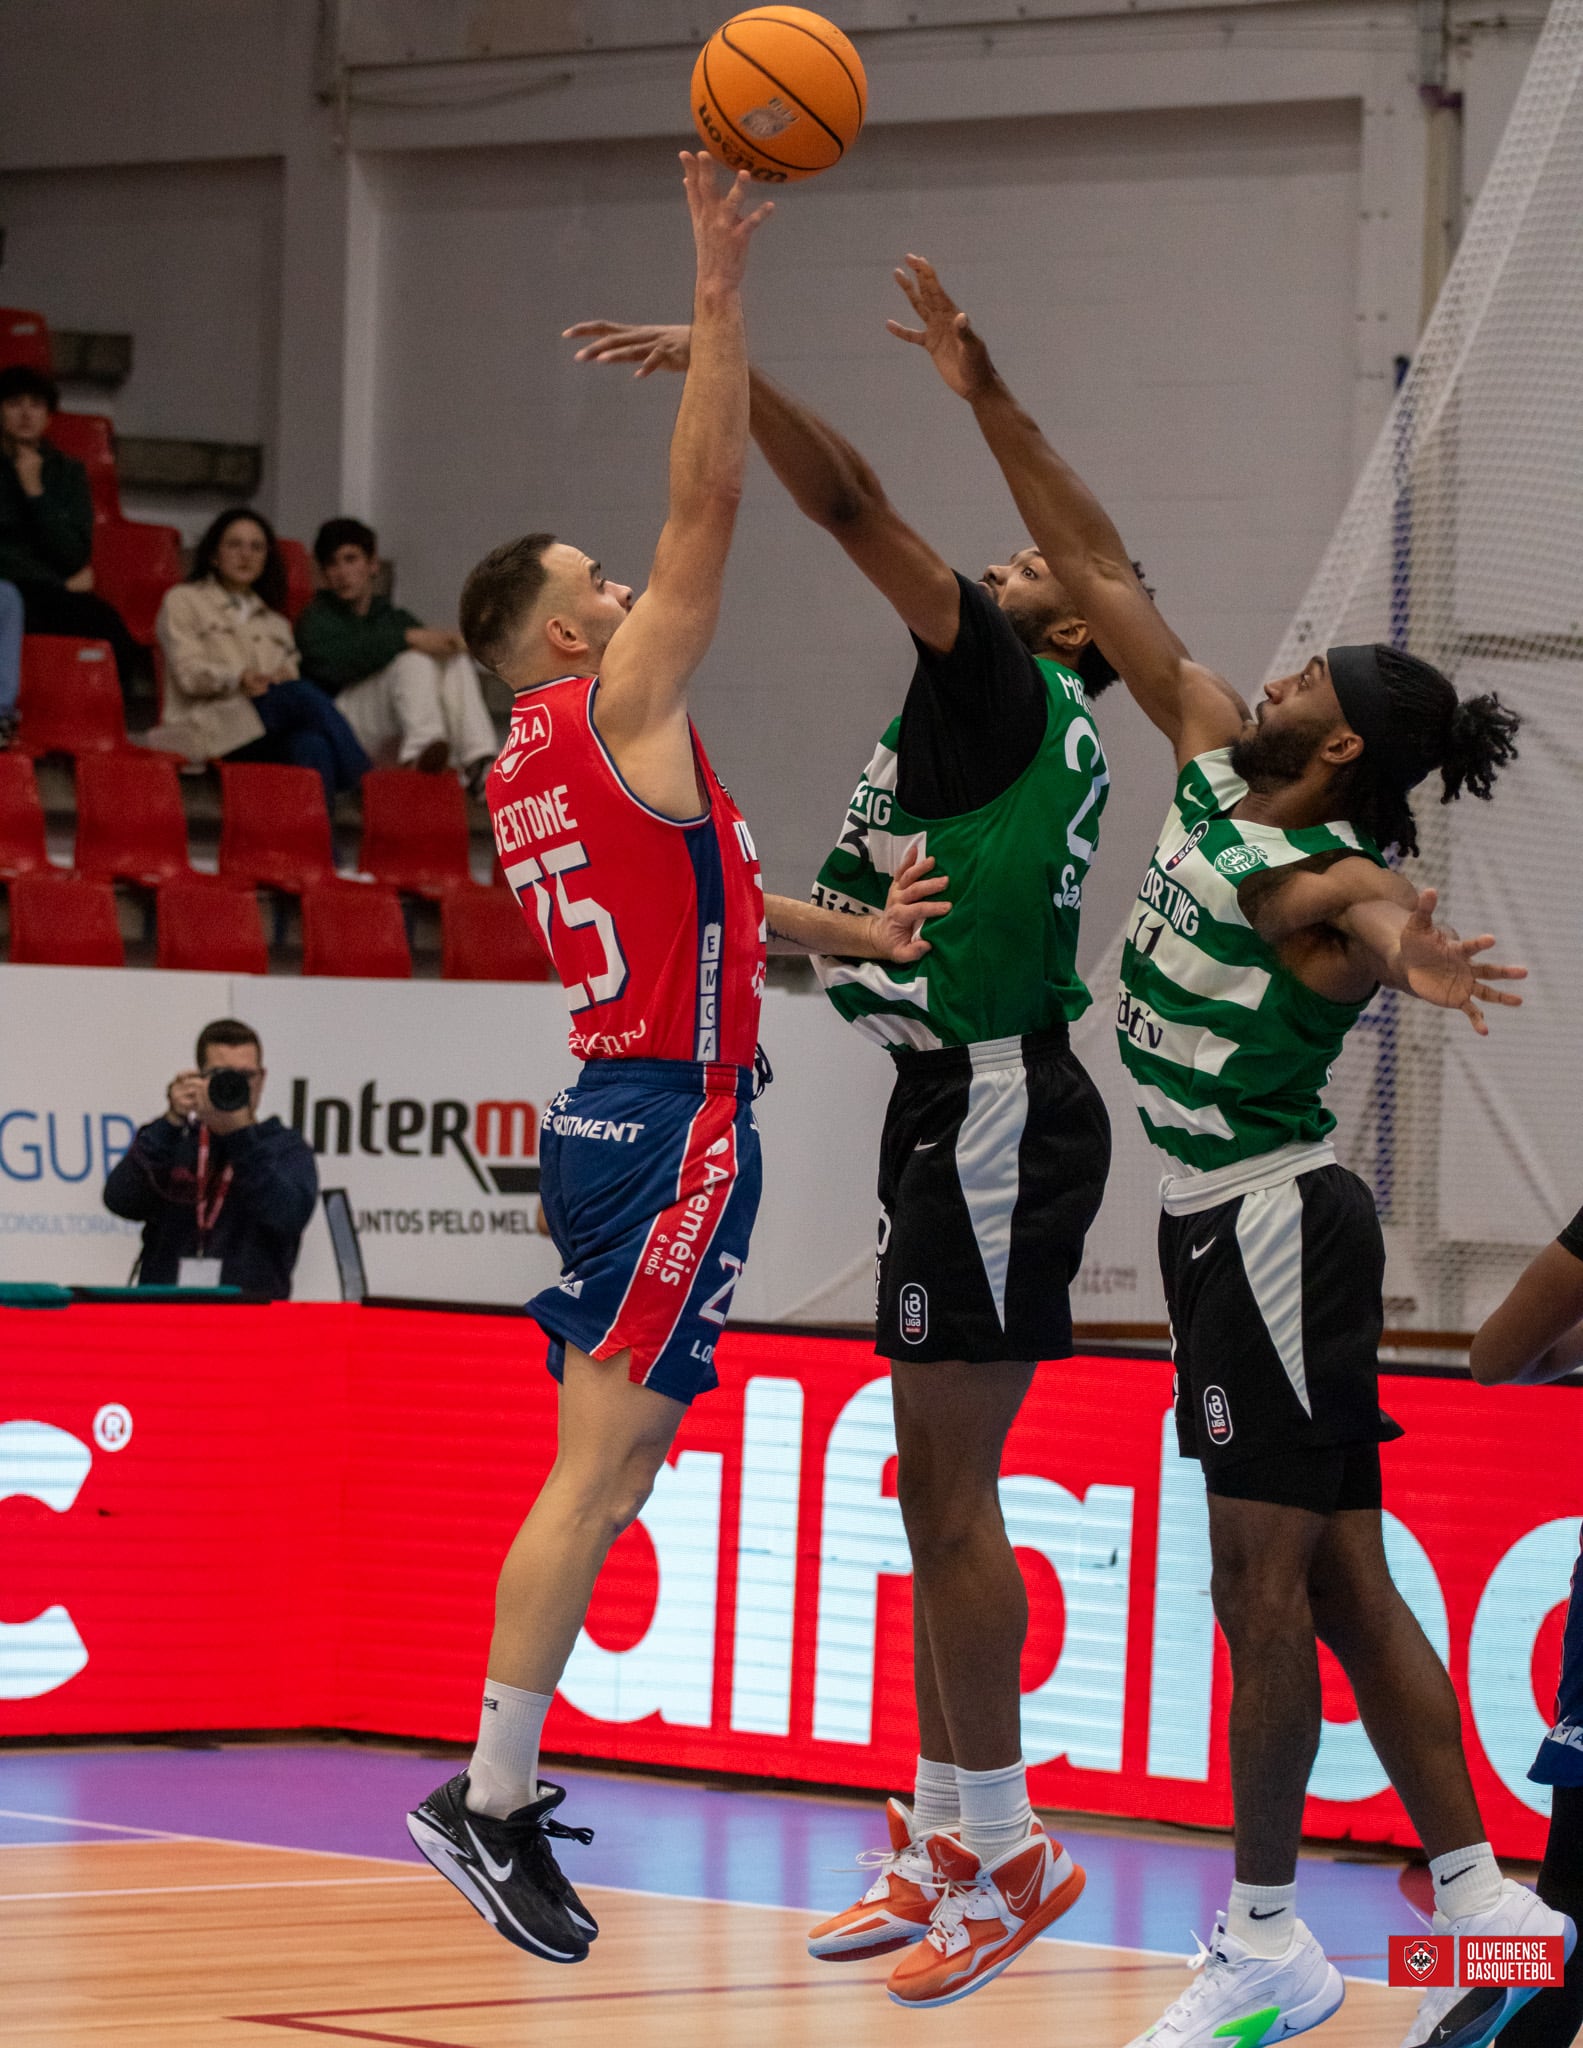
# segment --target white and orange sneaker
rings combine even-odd
[[[910,1810],[894,1798],[885,1806],[891,1848],[861,1854],[859,1863],[878,1867],[875,1878],[858,1902],[809,1931],[808,1952],[817,1959],[837,1961],[861,1960],[877,1956],[923,1941],[945,1884],[932,1862],[927,1843],[944,1837],[915,1837]]]
[[[1086,1883],[1085,1873],[1036,1820],[1027,1839],[985,1864],[950,1834],[928,1838],[933,1867],[946,1881],[924,1940],[896,1964],[887,1988],[893,2001],[912,2007],[935,2007],[965,1997],[996,1977],[1034,1939],[1075,1903]]]

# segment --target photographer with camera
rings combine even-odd
[[[103,1199],[112,1213],[144,1225],[137,1284],[147,1286],[236,1286],[250,1295],[287,1299],[301,1239],[317,1200],[318,1178],[313,1152],[301,1135],[274,1117],[258,1121],[257,1110],[265,1078],[260,1040],[250,1027],[232,1018],[209,1023],[198,1037],[194,1068],[180,1072],[169,1085],[165,1114],[143,1127],[107,1179]]]

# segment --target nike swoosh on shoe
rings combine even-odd
[[[508,1882],[512,1874],[514,1864],[510,1858],[502,1865],[497,1865],[483,1846],[470,1823],[466,1823],[466,1833],[473,1848],[487,1874],[498,1883]]]

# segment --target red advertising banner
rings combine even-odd
[[[556,1406],[537,1329],[517,1317],[289,1305],[252,1309],[83,1306],[52,1312],[0,1311],[0,1735],[331,1726],[439,1738],[472,1737],[498,1561],[553,1457]],[[548,1726],[552,1751],[851,1786],[904,1786],[914,1757],[908,1562],[897,1504],[887,1379],[866,1344],[737,1331],[720,1345],[721,1391],[696,1403],[648,1508],[614,1551]],[[1007,1449],[1001,1499],[1030,1590],[1022,1731],[1037,1801],[1058,1808],[1224,1826],[1231,1814],[1223,1735],[1230,1676],[1210,1607],[1203,1485],[1174,1449],[1167,1363],[1090,1356],[1043,1368]],[[1455,1679],[1489,1835],[1503,1854],[1538,1854],[1548,1796],[1525,1776],[1552,1709],[1564,1605],[1583,1503],[1583,1399],[1570,1387],[1485,1392],[1458,1378],[1389,1377],[1383,1397],[1408,1434],[1386,1449],[1386,1540],[1394,1574]],[[1312,1835],[1406,1842],[1411,1832],[1360,1728],[1346,1683],[1324,1652],[1326,1721],[1306,1821]]]

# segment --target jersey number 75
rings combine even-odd
[[[553,924],[557,912],[566,927],[593,927],[603,951],[603,968],[584,979],[564,982],[569,1009],[574,1012],[619,998],[626,984],[629,970],[609,911],[590,897],[568,897],[565,875],[589,864],[582,842],[573,841],[512,864],[504,870],[507,883],[526,907],[530,890],[533,910],[546,952],[555,959]]]

